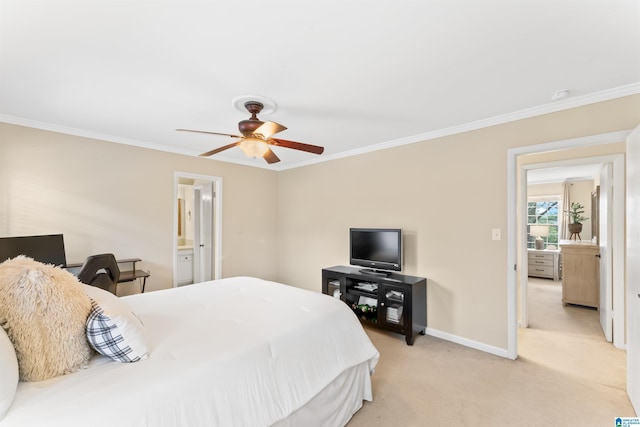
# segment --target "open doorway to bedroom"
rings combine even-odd
[[[176,172],[174,182],[174,242],[173,246],[174,264],[173,287],[182,286],[221,278],[221,202],[222,180],[218,177],[180,172]]]
[[[520,220],[522,233],[518,256],[522,266],[519,277],[519,326],[526,328],[529,324],[528,282],[531,275],[556,280],[563,280],[563,242],[572,246],[564,246],[567,250],[592,248],[597,254],[593,260],[594,268],[593,274],[587,277],[585,260],[581,258],[581,272],[571,274],[560,288],[562,303],[586,306],[596,309],[595,315],[607,341],[612,342],[618,348],[624,348],[625,336],[624,301],[624,154],[606,155],[521,165],[523,181],[519,201]],[[564,214],[572,203],[577,203],[586,208],[582,237],[571,234],[565,223],[568,218]],[[558,228],[545,224],[554,220],[555,216],[531,211],[530,207],[546,208],[546,199],[550,202],[558,201],[557,209],[553,211],[558,217]],[[552,232],[544,238],[539,251],[533,245],[531,231],[539,234],[538,227]],[[540,268],[530,262],[532,256],[548,257],[549,261],[541,258]],[[580,289],[567,286],[568,279],[580,280]],[[579,299],[573,294],[579,290]],[[597,193],[597,200],[593,197]],[[617,262],[613,262],[614,255]]]
[[[538,159],[529,163],[541,163],[563,159],[574,164],[580,161],[591,162],[613,162],[613,181],[612,204],[620,203],[620,208],[614,210],[614,214],[611,220],[614,256],[618,254],[612,269],[614,283],[624,284],[625,261],[624,250],[625,241],[624,236],[625,212],[624,204],[625,172],[624,153],[625,140],[631,131],[620,131],[513,148],[507,150],[507,306],[507,357],[514,359],[518,358],[518,334],[522,319],[526,319],[522,312],[526,307],[521,298],[527,294],[522,290],[526,285],[528,276],[526,242],[527,229],[523,210],[526,205],[526,196],[527,172],[522,162],[527,155],[539,155]],[[616,292],[613,296],[613,324],[626,329],[627,321],[624,308],[625,300],[624,292]],[[616,338],[624,340],[624,331],[614,335],[614,345]],[[600,155],[609,156],[608,160],[592,158]]]
[[[625,311],[624,279],[626,266],[625,247],[625,140],[631,131],[622,131],[508,149],[507,158],[508,171],[507,190],[508,197],[507,210],[507,252],[508,266],[507,277],[508,287],[508,353],[510,358],[534,358],[544,354],[546,362],[539,358],[537,363],[542,363],[550,369],[561,370],[562,365],[570,368],[564,372],[568,375],[575,373],[590,381],[602,379],[608,386],[624,389],[626,381],[626,353],[623,349],[628,320]],[[610,200],[613,207],[609,220],[611,244],[607,246],[615,261],[611,267],[612,282],[611,313],[614,328],[612,345],[601,337],[596,347],[583,347],[578,358],[571,358],[573,348],[561,331],[555,332],[556,338],[553,349],[543,343],[534,344],[535,350],[543,350],[536,355],[529,349],[521,349],[520,335],[523,331],[532,332],[520,327],[526,321],[528,273],[527,224],[525,217],[527,202],[527,174],[529,169],[548,167],[550,162],[559,161],[567,162],[564,166],[597,162],[611,165],[611,179]],[[621,375],[612,375],[611,367],[616,367]],[[611,358],[600,351],[617,354]],[[600,321],[590,323],[599,329]],[[589,340],[582,340],[584,344],[596,344]],[[608,360],[603,364],[599,359]],[[601,231],[601,241],[605,238]],[[566,281],[566,270],[563,274]]]
[[[613,245],[611,221],[614,208],[624,211],[624,205],[614,205],[611,199],[613,184],[610,174],[615,155],[526,165],[526,237],[526,264],[528,276],[522,279],[521,294],[520,327],[518,331],[518,357],[566,374],[622,390],[626,388],[626,352],[611,345],[613,334],[612,318],[613,272],[611,255]],[[573,202],[584,207],[583,226],[580,235],[571,235],[565,213]],[[580,251],[580,272],[575,269],[575,249]],[[623,322],[616,327],[618,336],[625,333]],[[597,196],[602,186],[605,196],[602,201]],[[600,269],[592,271],[586,269],[590,264]],[[620,281],[618,292],[624,292],[624,284]],[[597,252],[601,259],[588,255]],[[565,263],[563,257],[574,257]],[[568,271],[565,278],[563,266]],[[589,254],[581,252],[588,248]]]

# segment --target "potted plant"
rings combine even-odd
[[[570,233],[580,233],[582,230],[582,222],[590,218],[584,217],[584,206],[581,204],[576,202],[572,202],[570,209],[565,211],[570,220],[568,227]]]

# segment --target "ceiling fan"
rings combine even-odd
[[[201,154],[199,156],[211,156],[225,150],[238,146],[250,157],[263,157],[270,164],[275,163],[280,161],[277,155],[273,152],[269,146],[274,146],[294,149],[315,154],[323,154],[324,147],[276,138],[272,138],[272,136],[287,129],[286,127],[277,123],[269,121],[264,122],[258,119],[257,114],[261,112],[264,106],[261,102],[255,101],[247,101],[244,105],[251,115],[249,119],[238,122],[238,128],[241,134],[239,135],[207,131],[186,129],[175,129],[178,131],[191,132],[227,136],[240,139],[232,143]]]

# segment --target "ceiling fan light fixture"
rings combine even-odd
[[[280,124],[271,121],[267,121],[262,123],[259,127],[255,129],[254,133],[260,135],[265,138],[269,138],[273,135],[277,133],[281,132],[287,129],[286,127]]]
[[[241,112],[246,112],[246,103],[250,102],[254,103],[257,102],[263,105],[261,113],[265,115],[273,113],[277,110],[277,104],[271,99],[263,96],[255,95],[242,95],[237,97],[232,100],[232,106],[236,109]]]
[[[256,138],[245,138],[240,142],[239,146],[245,154],[249,157],[255,158],[259,157],[263,157],[264,155],[269,149],[267,145],[263,140]]]
[[[278,163],[280,159],[269,146],[277,146],[315,154],[322,154],[324,151],[324,147],[287,140],[281,139],[271,138],[271,136],[287,129],[284,125],[269,121],[263,122],[256,115],[264,110],[264,103],[253,99],[247,99],[244,103],[244,107],[251,115],[250,119],[243,120],[238,123],[238,128],[241,135],[189,129],[177,129],[175,130],[182,131],[225,136],[235,138],[241,138],[233,143],[200,154],[200,156],[208,157],[234,147],[239,146],[248,157],[253,158],[261,157],[269,164]],[[235,104],[243,99],[239,98],[233,101]]]

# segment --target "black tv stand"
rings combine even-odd
[[[426,286],[426,278],[405,275],[384,271],[385,275],[373,274],[367,269],[360,269],[353,267],[336,266],[322,270],[322,292],[340,299],[350,307],[363,324],[387,330],[404,335],[408,345],[413,345],[415,337],[419,335],[424,335],[427,321],[426,305],[427,301]]]
[[[392,272],[384,270],[373,269],[367,268],[358,269],[360,273],[367,274],[379,276],[389,276],[393,273]]]

